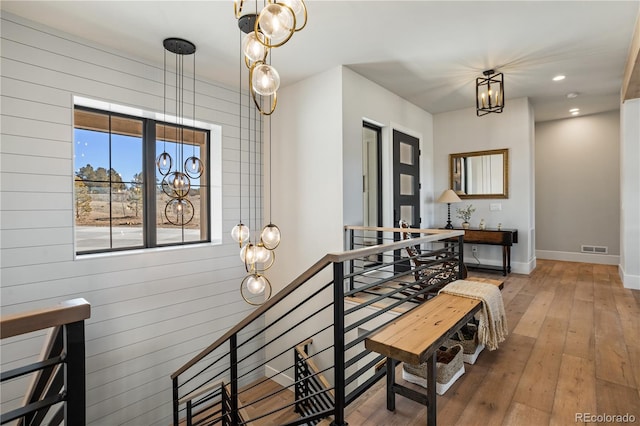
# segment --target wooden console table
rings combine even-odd
[[[502,271],[504,276],[511,272],[511,246],[518,241],[518,233],[517,229],[486,229],[482,230],[473,228],[475,229],[466,229],[463,239],[464,243],[472,244],[493,245],[497,245],[502,246],[502,267],[490,265],[481,265],[470,263],[466,263],[467,269],[476,269],[497,270]],[[457,230],[462,230],[462,228],[454,228]]]

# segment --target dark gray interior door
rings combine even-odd
[[[421,228],[420,204],[419,140],[394,129],[393,134],[393,183],[394,227],[399,227],[399,220],[403,219],[413,228]],[[396,263],[394,269],[398,272],[410,270],[409,260],[400,263]],[[398,249],[394,254],[395,259],[400,259],[402,253]],[[394,240],[400,240],[400,234],[394,232]]]
[[[393,181],[394,227],[398,227],[398,221],[401,219],[405,220],[411,227],[417,228],[421,228],[420,207],[420,197],[419,140],[416,138],[405,134],[394,129],[393,134]]]

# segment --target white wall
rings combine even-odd
[[[303,81],[280,89],[278,95],[278,106],[272,117],[272,159],[270,165],[266,160],[265,177],[271,169],[272,183],[271,201],[268,196],[268,183],[266,189],[265,214],[267,221],[271,209],[271,219],[281,230],[282,240],[276,251],[276,262],[265,274],[272,284],[276,293],[328,253],[342,251],[343,240],[342,203],[342,164],[341,73],[339,68],[334,68]],[[285,347],[296,344],[303,337],[317,331],[317,323],[328,324],[332,322],[331,310],[326,310],[311,322],[303,323],[294,333],[290,333],[275,347],[267,346],[267,360],[271,358]],[[291,353],[287,352],[269,363],[266,372],[270,377],[292,363]],[[286,323],[269,329],[266,340],[270,340],[280,333],[282,327],[298,324],[306,317],[304,312],[288,317]],[[284,303],[266,315],[267,323],[277,318],[289,309]],[[327,268],[314,282],[330,283],[332,277],[332,268]],[[293,372],[289,371],[275,377],[279,383],[288,385],[292,382]],[[313,348],[323,347],[322,336],[315,336]],[[307,286],[301,292],[306,294],[312,285]],[[330,298],[331,292],[331,288],[326,295],[325,300]],[[323,366],[323,360],[314,359]],[[331,356],[329,351],[323,356]]]
[[[640,98],[624,102],[621,107],[620,177],[621,204],[620,213],[620,263],[619,270],[621,278],[625,287],[633,289],[640,290],[640,158]]]
[[[494,228],[501,222],[503,228],[518,229],[518,243],[512,247],[512,272],[529,274],[535,267],[534,238],[534,227],[533,140],[534,135],[532,110],[527,98],[518,98],[507,102],[503,113],[476,117],[475,108],[471,108],[434,115],[434,171],[435,191],[437,195],[449,187],[449,168],[448,155],[454,153],[505,148],[509,148],[509,199],[480,199],[464,200],[460,203],[451,205],[453,226],[460,226],[460,220],[455,217],[456,208],[472,204],[476,209],[472,216],[471,227],[477,227],[480,219],[484,218],[488,228]],[[502,265],[501,247],[479,245],[477,256],[483,264]],[[442,227],[446,224],[447,212],[446,204],[436,205],[435,222],[433,226]],[[501,204],[502,211],[490,211],[490,204]],[[470,251],[465,253],[466,260],[473,261]]]
[[[421,167],[423,186],[423,218],[431,213],[427,203],[432,197],[431,161],[432,141],[431,115],[353,72],[343,67],[337,67],[280,90],[277,109],[272,118],[273,159],[271,166],[273,179],[272,218],[282,231],[282,241],[276,252],[277,257],[274,266],[266,272],[276,291],[282,288],[328,253],[343,251],[343,225],[348,224],[362,224],[362,119],[373,120],[383,126],[383,161],[387,162],[384,195],[386,212],[392,209],[389,195],[391,190],[390,176],[391,130],[395,128],[420,138],[422,150]],[[317,322],[329,324],[332,320],[331,312],[326,312],[311,324],[304,325],[299,332],[317,329]],[[266,370],[271,374],[284,368],[288,360],[275,359]],[[315,278],[316,282],[328,283],[332,280],[332,268]],[[312,348],[321,348],[326,345],[321,336],[315,336]],[[321,366],[330,361],[331,351],[316,360]],[[276,379],[289,385],[292,378],[281,375]],[[269,336],[278,335],[278,327],[268,331]],[[267,359],[278,350],[267,348]],[[268,320],[277,317],[277,312],[267,316]],[[302,335],[291,336],[291,343]],[[269,209],[267,200],[265,211],[267,218]],[[329,289],[325,299],[332,296]]]
[[[616,110],[604,113],[544,122],[536,124],[536,215],[538,223],[536,231],[537,242],[536,247],[538,258],[613,264],[619,264],[620,228],[620,153],[620,113]],[[581,245],[608,247],[608,255],[581,253]]]
[[[367,119],[383,126],[383,201],[386,215],[385,226],[391,226],[391,178],[390,169],[392,128],[420,138],[422,152],[421,161],[423,213],[426,223],[431,223],[433,194],[432,171],[432,119],[430,114],[346,68],[337,67],[280,90],[277,109],[272,118],[273,159],[272,166],[273,183],[272,208],[273,221],[281,228],[283,238],[277,253],[277,262],[269,272],[277,289],[281,288],[327,253],[343,250],[343,224],[362,224],[362,120]],[[266,216],[270,209],[266,200]],[[267,163],[265,175],[269,174]]]
[[[344,224],[361,225],[363,216],[362,205],[362,121],[366,120],[382,126],[382,142],[383,226],[398,226],[393,224],[392,171],[392,134],[395,129],[419,139],[421,152],[420,160],[421,188],[421,215],[424,227],[432,223],[433,213],[433,126],[432,115],[347,68],[343,68],[343,128]]]
[[[341,77],[340,68],[335,68],[282,89],[278,92],[278,106],[272,117],[272,160],[271,164],[272,186],[271,207],[272,221],[281,229],[282,241],[276,252],[276,262],[267,274],[278,291],[328,252],[342,251],[342,184],[343,180],[342,159]],[[266,219],[270,216],[268,195],[265,203]],[[269,172],[269,164],[265,164],[265,177]]]
[[[3,13],[1,27],[2,111],[0,264],[2,315],[53,305],[67,299],[83,297],[92,304],[92,316],[86,323],[87,423],[95,425],[134,425],[169,424],[171,420],[171,373],[246,315],[252,309],[242,301],[238,292],[239,284],[245,274],[239,261],[237,245],[231,242],[228,232],[237,221],[239,204],[238,91],[200,78],[197,83],[197,119],[222,125],[223,218],[223,244],[141,251],[74,259],[73,242],[73,220],[72,96],[77,95],[162,112],[162,43],[158,44],[158,64],[151,64]],[[2,371],[23,362],[33,361],[40,352],[41,334],[2,341]],[[20,402],[19,383],[2,389],[3,411]],[[196,44],[211,41],[193,40]]]

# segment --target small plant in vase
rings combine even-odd
[[[465,229],[468,229],[470,225],[469,222],[471,215],[475,210],[475,209],[471,204],[464,208],[457,208],[457,217],[463,221],[461,226]]]

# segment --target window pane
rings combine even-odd
[[[413,165],[414,150],[412,145],[406,143],[400,142],[400,162],[404,164],[411,165]]]
[[[156,191],[158,201],[157,206],[156,224],[157,228],[157,241],[158,245],[203,241],[207,240],[209,234],[208,225],[208,178],[209,172],[205,166],[203,174],[199,171],[200,166],[208,163],[206,156],[208,149],[208,133],[200,130],[186,129],[182,130],[171,125],[156,124],[156,153],[159,158],[165,152],[168,163],[164,165],[164,171],[156,166],[156,179],[159,184]],[[187,174],[190,185],[190,190],[183,203],[179,203],[176,196],[169,187],[171,175],[176,172]],[[184,206],[184,210],[176,210],[179,204]],[[161,185],[164,179],[165,185]]]
[[[413,206],[409,205],[404,205],[400,206],[400,213],[401,219],[406,221],[409,225],[413,225],[414,221]]]
[[[141,216],[136,218],[133,213],[136,207],[135,200],[130,198],[136,194],[127,188],[120,188],[118,187],[113,189],[111,197],[112,248],[135,247],[143,247],[142,223]],[[134,205],[129,205],[132,200]]]
[[[203,191],[206,198],[206,188],[192,185],[189,198],[193,205],[194,216],[191,222],[186,225],[185,234],[185,241],[201,241],[203,237],[200,232],[201,223],[201,218],[206,216],[205,203],[200,202],[202,199],[206,200],[203,196]]]
[[[142,138],[129,136],[117,135],[112,135],[111,146],[111,166],[123,182],[130,183],[136,180],[138,175],[142,179]]]
[[[156,186],[157,206],[156,222],[157,230],[157,245],[178,244],[184,242],[183,235],[183,226],[173,224],[170,222],[180,223],[182,222],[178,217],[172,204],[173,199],[163,192],[161,185]],[[190,210],[186,209],[187,216],[190,214]]]
[[[74,167],[76,178],[76,201],[77,251],[100,251],[124,247],[141,247],[144,240],[141,235],[143,211],[142,149],[143,145],[142,133],[143,123],[141,119],[114,116],[106,112],[87,111],[75,108],[74,113],[75,162]],[[135,239],[130,237],[123,227],[134,227]],[[86,194],[90,197],[90,202],[80,201],[81,196],[86,199]]]
[[[414,177],[411,175],[401,174],[400,177],[400,194],[403,195],[414,195]]]
[[[109,134],[97,131],[79,129],[75,129],[74,134],[74,170],[76,175],[80,175],[83,179],[95,181],[96,179],[104,181],[108,181],[106,172],[109,168]],[[104,171],[100,175],[96,175],[97,170]]]
[[[75,205],[76,237],[76,251],[100,250],[109,249],[110,244],[109,207],[108,194],[99,193],[103,188],[97,185],[84,182],[80,179],[76,178],[75,183]]]

